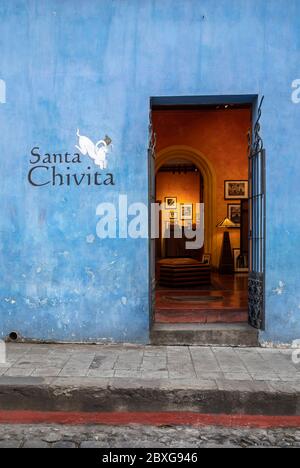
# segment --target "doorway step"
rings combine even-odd
[[[155,314],[155,323],[188,323],[192,324],[197,323],[207,324],[212,323],[247,323],[248,319],[248,311],[239,309],[240,310],[228,309],[230,310],[222,309],[222,310],[213,308],[201,310],[197,309],[189,309],[183,308],[179,310],[171,309],[165,309],[157,307]]]
[[[210,324],[196,323],[154,323],[151,333],[151,345],[181,345],[186,346],[190,345],[195,346],[222,346],[245,347],[255,347],[259,346],[258,337],[258,331],[246,323],[214,323]]]
[[[183,302],[178,301],[178,304],[175,304],[175,297],[166,295],[157,304],[155,308],[155,323],[186,323],[193,324],[200,323],[204,324],[215,323],[248,323],[248,312],[246,307],[239,307],[226,306],[221,307],[223,300],[218,301],[219,296],[203,296],[203,303],[197,301],[197,299],[193,300],[193,295],[189,303],[188,296],[182,296]],[[209,304],[208,297],[212,299]],[[171,302],[168,304],[168,299]],[[216,298],[215,302],[212,300]]]
[[[155,319],[155,323],[248,323],[247,292],[243,291],[207,290],[172,290],[169,289],[156,291]]]

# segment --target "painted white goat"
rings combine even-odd
[[[111,139],[106,136],[105,139],[99,140],[95,145],[88,137],[80,135],[79,128],[77,131],[77,135],[79,139],[79,143],[75,146],[83,155],[87,155],[94,160],[94,163],[102,169],[107,169],[107,155],[111,146]]]

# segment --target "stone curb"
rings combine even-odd
[[[296,416],[300,415],[300,392],[299,383],[262,382],[244,381],[207,380],[200,381],[168,380],[131,380],[123,378],[105,379],[71,378],[56,378],[51,380],[31,377],[25,378],[0,377],[0,411],[6,410],[92,412],[188,412],[220,414],[254,414]]]

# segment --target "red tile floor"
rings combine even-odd
[[[163,288],[159,287],[156,292],[156,300],[155,323],[239,323],[248,321],[247,300],[247,284],[248,278],[246,274],[228,275],[220,275],[214,272],[212,275],[212,286],[207,288],[191,289],[180,290]]]

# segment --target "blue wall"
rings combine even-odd
[[[165,95],[254,94],[265,95],[262,127],[267,156],[267,328],[261,340],[287,342],[300,337],[300,266],[299,243],[300,198],[299,183],[299,134],[300,106],[291,102],[291,82],[300,76],[300,0],[270,0],[0,0],[0,78],[6,81],[7,104],[0,104],[1,211],[0,226],[1,289],[0,294],[0,329],[3,336],[15,329],[27,338],[76,341],[105,340],[148,342],[148,240],[100,240],[95,233],[97,204],[103,201],[115,201],[120,193],[128,194],[129,201],[147,202],[147,152],[149,97]],[[104,187],[31,187],[27,180],[31,147],[39,146],[42,152],[74,151],[77,128],[95,141],[107,134],[113,139],[114,146],[108,171],[114,174],[116,185]]]

